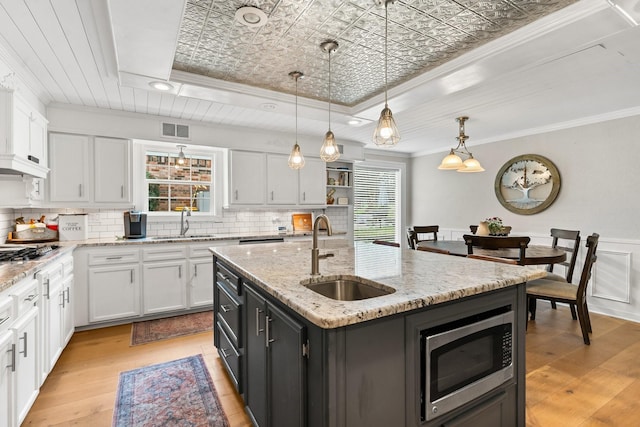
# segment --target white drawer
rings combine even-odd
[[[13,299],[8,297],[0,297],[0,332],[6,331],[15,319],[16,315],[15,317],[13,310],[14,305],[13,303]]]
[[[40,296],[39,293],[39,282],[34,279],[25,279],[10,289],[9,292],[14,298],[14,308],[17,318],[26,313],[37,304]]]
[[[93,251],[88,254],[89,258],[89,265],[93,266],[98,265],[108,265],[138,262],[140,258],[140,254],[138,249],[125,250],[119,249],[114,249],[112,250],[106,249],[93,252]]]
[[[216,246],[215,242],[211,242],[207,245],[190,246],[189,249],[189,257],[191,258],[212,257],[213,255],[209,249],[209,247],[211,247]]]
[[[150,245],[153,247],[147,247],[143,249],[143,260],[146,261],[173,260],[183,259],[186,258],[187,252],[187,246],[178,245]]]
[[[66,256],[68,257],[64,257],[62,261],[63,273],[64,276],[69,276],[67,275],[73,274],[73,257],[71,256]]]

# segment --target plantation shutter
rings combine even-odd
[[[399,242],[399,193],[400,175],[399,170],[362,166],[356,165],[354,169],[354,241],[372,241],[377,239],[395,242]]]

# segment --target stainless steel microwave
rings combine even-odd
[[[430,420],[452,411],[477,398],[501,386],[514,377],[513,351],[514,312],[508,307],[501,308],[432,328],[421,332],[421,413],[423,420]]]

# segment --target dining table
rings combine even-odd
[[[541,245],[530,245],[526,247],[525,265],[541,265],[561,263],[566,260],[566,252],[562,249]],[[461,240],[438,240],[434,241],[423,241],[417,243],[416,249],[425,251],[466,257],[468,254],[468,249],[466,243]],[[519,250],[514,248],[488,249],[474,247],[474,254],[509,259],[519,259]]]

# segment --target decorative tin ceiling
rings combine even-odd
[[[222,80],[288,93],[295,93],[295,83],[287,75],[294,70],[302,71],[306,76],[297,87],[300,96],[324,100],[328,97],[328,58],[318,45],[329,38],[338,41],[339,47],[331,57],[332,79],[332,102],[352,106],[384,91],[384,55],[385,13],[383,0],[218,0],[188,0],[180,31],[173,68]],[[388,5],[388,85],[392,87],[417,76],[489,41],[502,36],[574,2],[570,0],[400,0]],[[245,6],[259,7],[269,17],[265,26],[248,28],[235,20],[236,9]]]

